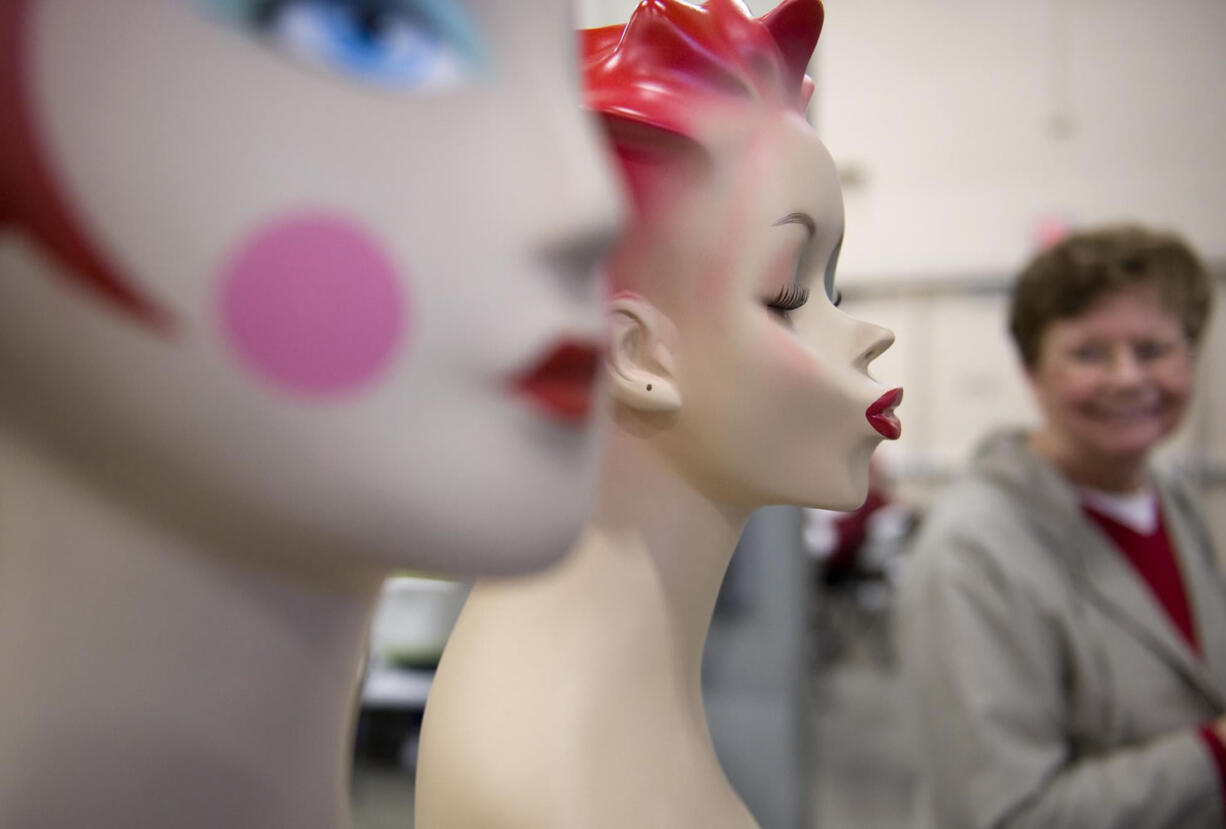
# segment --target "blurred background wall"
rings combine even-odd
[[[1030,252],[1048,222],[1090,223],[1127,217],[1180,228],[1207,258],[1226,258],[1222,221],[1226,214],[1226,58],[1221,45],[1226,26],[1226,5],[1218,0],[1175,0],[1162,4],[1137,0],[1043,0],[1027,3],[988,0],[828,0],[826,26],[818,53],[817,124],[845,174],[849,237],[844,256],[845,274],[861,279],[896,280],[901,276],[941,278],[956,274],[978,276],[1011,272]]]

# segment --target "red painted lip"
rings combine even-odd
[[[564,341],[559,343],[540,360],[533,369],[515,381],[515,388],[550,415],[566,423],[578,424],[588,420],[592,409],[593,394],[600,358],[599,350],[588,342]]]
[[[895,414],[893,409],[902,401],[903,391],[900,387],[885,393],[866,410],[866,419],[885,439],[896,440],[901,436],[902,430],[901,422]]]

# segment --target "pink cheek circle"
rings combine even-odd
[[[405,336],[407,309],[399,275],[378,244],[354,223],[325,214],[302,214],[276,219],[245,239],[221,273],[220,320],[222,332],[241,361],[259,377],[278,387],[310,397],[331,398],[352,394],[374,381],[389,366]]]

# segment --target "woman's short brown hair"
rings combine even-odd
[[[1160,301],[1178,317],[1192,346],[1198,343],[1211,309],[1214,294],[1210,277],[1196,254],[1178,235],[1127,224],[1077,232],[1035,257],[1020,274],[1013,289],[1008,326],[1026,368],[1036,365],[1042,335],[1051,323],[1080,315],[1104,296],[1135,285],[1151,285],[1157,290]]]

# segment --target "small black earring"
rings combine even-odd
[[[649,384],[646,385],[646,389],[647,391],[651,391],[653,387],[653,385],[649,383]]]

